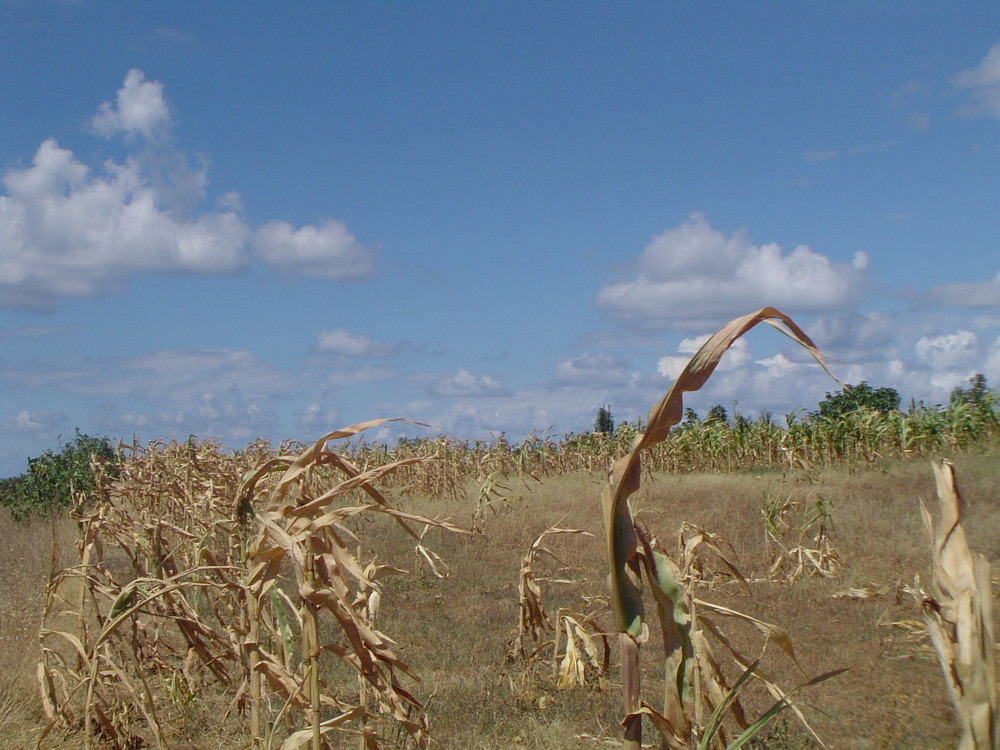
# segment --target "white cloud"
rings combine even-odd
[[[963,283],[949,283],[933,287],[923,294],[918,296],[918,300],[935,305],[953,307],[1000,309],[1000,272],[993,279],[979,282]]]
[[[128,136],[141,135],[148,140],[156,140],[168,134],[171,124],[171,118],[168,106],[163,96],[163,85],[156,81],[146,81],[143,72],[137,69],[132,69],[127,73],[123,86],[117,93],[117,103],[106,102],[101,104],[91,123],[97,133],[108,138],[121,134]]]
[[[672,380],[678,377],[690,360],[691,356],[710,338],[709,333],[697,337],[682,339],[678,347],[679,355],[667,355],[660,358],[657,364],[657,373]],[[731,371],[747,363],[751,356],[748,347],[747,341],[741,338],[736,340],[720,360],[716,370],[720,372]]]
[[[986,56],[975,68],[961,72],[952,79],[954,84],[959,90],[968,91],[973,101],[963,107],[958,114],[968,117],[984,115],[1000,119],[1000,42],[996,42],[989,50]]]
[[[759,360],[754,363],[764,368],[765,372],[770,376],[781,375],[799,370],[810,365],[794,362],[787,357],[783,353],[779,353],[771,357]]]
[[[122,164],[107,163],[102,174],[95,175],[51,138],[41,144],[30,167],[6,172],[3,181],[8,195],[0,195],[0,306],[46,308],[62,297],[90,297],[117,289],[128,275],[138,272],[181,271],[204,273],[230,272],[243,264],[247,229],[235,213],[229,212],[180,217],[165,209],[163,200],[139,160],[131,159]]]
[[[297,229],[286,222],[278,221],[269,222],[256,231],[253,241],[254,249],[261,258],[282,272],[291,275],[301,275],[333,280],[346,280],[366,277],[373,272],[374,251],[357,241],[342,222],[326,218],[319,226],[307,225]]]
[[[341,386],[372,382],[389,378],[397,374],[396,370],[389,368],[384,368],[365,366],[355,370],[343,372],[331,372],[327,378],[327,384],[334,386]]]
[[[460,369],[453,374],[440,379],[431,388],[431,394],[448,397],[489,397],[505,395],[509,392],[501,383],[491,376],[474,374],[465,369]]]
[[[5,420],[1,423],[5,431],[22,438],[31,439],[50,439],[56,436],[57,430],[57,425],[65,419],[64,415],[59,415],[49,412],[30,412],[26,410],[22,410],[11,419]]]
[[[876,312],[857,313],[845,312],[821,317],[806,329],[810,337],[824,354],[846,364],[886,360],[896,356],[899,348],[900,327],[898,321],[887,315]]]
[[[926,335],[916,342],[915,350],[921,360],[937,370],[948,369],[960,369],[964,370],[974,366],[979,358],[980,350],[978,337],[974,333],[964,330],[960,330],[955,333],[931,337]]]
[[[186,408],[148,412],[136,411],[107,414],[97,420],[102,431],[123,434],[141,432],[147,435],[174,438],[184,435],[195,435],[202,438],[218,438],[231,447],[239,447],[262,436],[273,434],[279,422],[278,418],[255,402],[245,403],[229,394],[208,394],[198,403]]]
[[[124,377],[117,384],[118,389],[155,396],[160,400],[181,404],[201,403],[212,394],[226,392],[254,399],[274,395],[295,386],[289,374],[264,362],[247,350],[203,349],[199,350],[166,350],[127,358],[119,364]],[[113,380],[110,387],[116,387]]]
[[[218,393],[227,393],[255,400],[295,391],[300,380],[291,374],[264,362],[251,352],[243,350],[202,349],[198,350],[164,350],[127,357],[94,361],[87,359],[28,363],[0,369],[0,376],[19,387],[42,387],[92,396],[138,396],[150,402],[172,408],[189,408],[202,404],[206,398]]]
[[[556,381],[562,384],[578,386],[623,386],[629,382],[630,376],[624,364],[620,359],[609,353],[585,354],[558,362],[556,369]]]
[[[51,138],[41,143],[29,167],[9,169],[3,176],[4,193],[0,192],[0,308],[52,309],[61,299],[91,297],[120,290],[131,275],[150,272],[230,273],[246,265],[251,241],[262,259],[291,274],[300,274],[335,280],[359,278],[371,274],[374,252],[357,242],[342,223],[332,220],[296,228],[284,222],[269,222],[255,233],[240,216],[242,209],[238,194],[230,191],[217,199],[217,211],[200,211],[208,178],[205,162],[169,145],[171,118],[159,82],[145,81],[140,71],[131,70],[115,102],[102,104],[92,122],[95,130],[105,136],[124,135],[128,143],[143,138],[144,144],[120,163],[110,159],[96,169],[85,164]]]
[[[690,360],[690,356],[666,355],[657,360],[657,372],[661,375],[672,380],[677,378]]]
[[[343,329],[335,329],[331,331],[322,331],[318,334],[317,343],[317,348],[320,352],[337,354],[353,357],[387,357],[393,354],[393,347],[386,343],[374,340],[366,336],[356,336]]]
[[[337,411],[325,409],[318,403],[312,403],[304,410],[300,419],[300,426],[306,431],[325,434],[341,426],[341,419]]]
[[[54,361],[23,364],[13,367],[0,367],[0,375],[13,394],[16,389],[42,389],[49,392],[81,394],[100,407],[92,418],[100,431],[118,436],[141,432],[145,439],[157,436],[172,438],[189,434],[221,438],[234,448],[260,436],[287,438],[288,434],[275,434],[282,419],[272,405],[277,400],[295,396],[302,378],[270,365],[246,350],[213,350],[169,350],[152,352],[122,359]],[[15,419],[0,423],[0,428],[35,437],[52,439],[58,417],[49,414],[24,411]]]
[[[992,384],[995,391],[999,382],[1000,384],[1000,335],[992,343],[984,363],[982,372]]]
[[[11,329],[0,329],[0,338],[30,338],[54,336],[64,334],[70,331],[69,327],[61,326],[24,326]]]
[[[742,231],[728,237],[711,227],[702,214],[693,214],[686,222],[653,238],[636,263],[638,273],[633,280],[607,284],[597,294],[596,305],[613,318],[640,321],[681,330],[706,327],[766,305],[774,306],[787,313],[824,312],[842,307],[856,299],[863,276],[861,270],[846,264],[836,264],[802,244],[786,255],[777,244],[753,245]]]
[[[99,418],[102,429],[121,434],[133,431],[170,436],[193,434],[203,437],[219,437],[229,445],[239,446],[260,436],[272,435],[280,422],[279,417],[267,407],[267,402],[294,389],[295,381],[289,374],[267,364],[249,351],[220,349],[216,350],[165,350],[102,363],[98,377],[77,375],[76,380],[63,384],[67,390],[110,398],[129,398],[129,410],[120,412],[113,410]]]

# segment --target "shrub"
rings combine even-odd
[[[7,507],[16,521],[26,521],[32,517],[51,514],[70,508],[74,503],[74,492],[87,497],[95,485],[91,467],[91,457],[107,465],[107,472],[113,476],[117,474],[118,455],[115,447],[108,437],[91,437],[76,430],[74,439],[56,451],[48,450],[38,457],[29,459],[27,471],[22,475],[6,480],[0,488],[0,505]]]
[[[610,408],[606,405],[599,408],[595,419],[594,432],[601,433],[605,435],[610,436],[614,434],[615,426],[614,420]]]
[[[850,413],[865,409],[877,411],[886,414],[899,410],[900,398],[895,388],[885,387],[873,389],[867,382],[863,381],[856,385],[847,384],[836,394],[827,393],[825,399],[819,403],[818,415],[822,417],[840,418]]]

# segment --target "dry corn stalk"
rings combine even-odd
[[[712,585],[716,578],[726,576],[720,571],[714,572],[709,568],[708,561],[701,551],[702,546],[707,548],[722,562],[728,573],[749,595],[750,589],[746,579],[730,557],[735,554],[735,550],[729,541],[716,533],[710,532],[693,523],[683,522],[678,535],[678,547],[680,551],[681,568],[680,575],[687,583],[702,582]]]
[[[549,556],[557,560],[560,559],[552,551],[541,544],[548,536],[563,534],[578,534],[593,536],[584,530],[563,528],[553,526],[542,532],[532,543],[522,559],[519,575],[518,589],[519,593],[519,617],[517,631],[508,647],[508,659],[524,656],[525,648],[524,643],[526,636],[537,642],[543,630],[550,629],[552,625],[542,603],[541,588],[535,574],[534,565],[543,556]]]
[[[603,690],[605,686],[605,678],[610,660],[610,651],[607,635],[596,628],[594,621],[595,615],[585,616],[561,608],[557,613],[557,625],[553,653],[557,689],[567,689],[578,685],[582,686],[587,684],[587,675],[592,674],[597,690]],[[560,646],[562,642],[564,651],[560,657]],[[598,650],[598,639],[602,649]],[[561,636],[565,631],[565,639]]]
[[[326,449],[326,442],[349,437],[385,420],[375,420],[328,433],[298,456],[267,462],[245,480],[241,493],[253,493],[255,484],[269,472],[285,467],[263,510],[257,514],[260,530],[250,554],[249,596],[257,602],[254,608],[259,611],[269,590],[277,584],[280,564],[285,559],[292,563],[302,604],[302,669],[299,674],[267,675],[275,661],[252,636],[246,645],[255,667],[283,687],[290,684],[295,690],[283,691],[286,701],[299,705],[310,726],[289,738],[282,747],[287,750],[308,739],[315,750],[320,750],[323,732],[341,727],[346,713],[361,720],[365,747],[376,748],[379,740],[368,724],[380,716],[370,713],[366,704],[373,699],[379,714],[388,715],[421,747],[426,743],[426,723],[421,704],[399,683],[397,672],[417,680],[415,672],[395,654],[394,642],[374,627],[371,591],[379,592],[378,566],[365,568],[349,550],[359,542],[343,523],[359,514],[388,514],[422,549],[424,533],[416,532],[413,523],[462,532],[448,522],[409,514],[395,509],[370,482],[397,467],[425,460],[411,457],[362,472],[345,458]],[[363,684],[360,704],[325,720],[320,719],[321,707],[338,702],[319,678],[318,660],[322,652],[332,652],[354,670]],[[347,478],[326,491],[313,490],[312,474],[327,464]],[[319,643],[317,623],[320,616],[330,617],[347,642]],[[365,492],[370,501],[362,505],[336,507],[336,503],[354,489]],[[252,724],[261,710],[260,682],[251,685]]]
[[[765,576],[771,580],[781,579],[792,583],[802,575],[818,575],[828,578],[832,577],[841,564],[840,557],[832,538],[830,521],[831,517],[827,501],[820,497],[816,499],[811,514],[800,518],[799,523],[789,522],[789,516],[798,509],[799,501],[791,498],[781,501],[765,496],[762,502],[762,513],[767,545],[775,548],[773,563]],[[798,529],[798,539],[786,543],[786,537]]]
[[[941,665],[950,697],[961,726],[960,750],[995,750],[998,739],[998,721],[990,565],[984,555],[972,555],[961,523],[963,506],[952,464],[946,460],[933,463],[940,514],[936,529],[930,513],[921,500],[921,512],[932,548],[933,591],[931,595],[920,593],[925,624]]]
[[[639,665],[639,646],[648,636],[642,593],[642,556],[639,550],[639,539],[627,498],[639,488],[642,474],[641,454],[643,450],[663,441],[683,416],[683,393],[700,389],[710,376],[724,354],[739,337],[761,322],[767,322],[803,346],[827,369],[822,357],[810,338],[788,317],[774,308],[767,307],[729,322],[711,336],[692,358],[667,392],[649,411],[646,430],[634,438],[629,453],[614,463],[602,499],[610,574],[612,602],[621,651],[623,675],[624,729],[623,747],[627,750],[640,750],[642,737]],[[682,640],[674,634],[666,634],[668,669],[683,668],[687,656],[681,656]],[[667,673],[667,682],[681,684],[677,673]],[[664,717],[676,713],[676,707],[664,706]],[[663,620],[671,630],[673,618],[668,617]],[[677,700],[681,696],[668,696],[668,701]]]
[[[782,628],[738,611],[697,598],[691,593],[699,581],[682,572],[682,568],[660,549],[656,540],[637,527],[643,566],[657,605],[663,641],[667,679],[662,713],[644,701],[638,713],[649,718],[661,735],[664,747],[673,750],[687,750],[696,739],[707,746],[716,741],[725,743],[728,731],[723,722],[726,713],[730,714],[737,730],[747,733],[762,725],[747,719],[737,692],[750,676],[761,682],[782,707],[792,710],[820,747],[825,746],[796,704],[791,701],[791,695],[805,684],[786,692],[759,666],[769,643],[775,643],[797,667],[798,663],[790,638]],[[716,617],[724,617],[753,627],[764,637],[759,656],[754,660],[741,653],[725,634]],[[712,637],[744,672],[745,676],[730,686],[724,676],[707,635]],[[682,562],[695,547],[681,535],[678,554]],[[731,561],[727,561],[731,573],[739,580],[744,581],[741,573]],[[822,675],[806,684],[814,684],[838,674],[841,670]],[[690,571],[690,564],[681,564]]]
[[[393,642],[375,628],[381,576],[395,570],[375,564],[363,565],[353,551],[360,543],[345,523],[363,514],[387,515],[407,531],[424,557],[436,559],[423,540],[428,527],[459,530],[446,522],[396,511],[371,483],[387,473],[426,458],[411,457],[362,471],[325,445],[329,441],[354,435],[382,419],[332,432],[296,455],[277,455],[260,443],[229,457],[213,443],[153,445],[124,462],[120,478],[99,487],[102,499],[87,516],[81,516],[80,564],[52,574],[42,628],[42,657],[38,672],[49,723],[38,738],[40,747],[55,724],[84,728],[88,747],[97,735],[115,747],[167,746],[163,727],[179,709],[175,704],[211,687],[227,692],[232,701],[221,722],[234,712],[249,710],[252,748],[273,748],[283,724],[289,727],[283,750],[309,743],[315,748],[328,746],[328,733],[345,731],[360,736],[368,748],[376,748],[383,719],[395,721],[418,746],[426,741],[426,724],[419,702],[399,683],[398,674],[417,675],[395,655]],[[357,700],[325,683],[319,661],[333,656],[364,682]],[[323,619],[333,622],[332,638],[318,639]]]

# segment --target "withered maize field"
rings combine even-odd
[[[389,448],[363,440],[383,419],[336,429],[310,443],[254,443],[234,452],[211,440],[123,445],[114,477],[95,460],[96,488],[67,516],[1,526],[8,557],[0,604],[0,748],[311,748],[758,748],[996,748],[997,562],[1000,557],[1000,424],[994,411],[916,409],[907,414],[856,413],[837,420],[682,425],[684,393],[700,389],[733,341],[761,321],[780,328],[824,364],[822,356],[794,322],[770,307],[728,323],[707,341],[642,423],[603,433],[460,442],[432,434]]]

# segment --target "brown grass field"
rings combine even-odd
[[[799,705],[827,747],[841,750],[954,748],[958,735],[941,671],[922,625],[920,608],[907,589],[918,575],[926,588],[930,575],[930,552],[919,511],[919,498],[936,513],[933,476],[927,460],[886,463],[877,469],[841,467],[819,473],[656,474],[631,498],[638,520],[673,554],[684,521],[721,536],[732,545],[731,559],[751,584],[748,595],[712,554],[705,554],[696,596],[784,627],[793,642],[802,671],[772,645],[762,663],[785,687],[838,667],[850,670],[798,695]],[[426,709],[432,738],[438,748],[525,749],[613,748],[621,746],[621,678],[618,649],[612,636],[607,684],[556,689],[550,630],[526,648],[542,647],[534,659],[506,657],[518,623],[518,580],[521,561],[535,537],[554,525],[592,533],[550,536],[544,545],[555,554],[534,562],[545,608],[553,622],[560,607],[582,614],[597,612],[599,629],[612,634],[599,498],[605,475],[580,473],[537,481],[506,480],[509,491],[486,511],[479,535],[458,535],[432,530],[427,539],[451,571],[440,581],[415,556],[412,542],[386,518],[357,517],[349,524],[367,552],[411,574],[386,577],[377,627],[397,640],[397,652],[423,679],[405,684]],[[75,524],[67,519],[16,526],[5,517],[0,522],[4,548],[4,584],[0,591],[0,749],[32,748],[44,720],[35,673],[39,652],[38,629],[53,548],[58,566],[75,563]],[[965,504],[965,525],[972,551],[986,555],[996,573],[1000,552],[1000,456],[994,452],[953,457]],[[170,748],[249,748],[245,720],[219,721],[230,698],[206,692],[164,714]],[[827,578],[807,566],[792,582],[788,565],[768,575],[776,551],[765,535],[762,506],[787,501],[783,541],[809,547],[821,521],[827,531],[835,569]],[[467,501],[393,493],[396,506],[410,513],[447,518],[466,529],[472,526],[477,488],[470,486]],[[792,749],[817,746],[787,711],[756,740],[756,748]],[[649,696],[662,695],[662,665],[655,636],[642,649],[643,692]],[[725,632],[734,645],[755,656],[761,640],[738,623],[725,623]],[[42,744],[56,750],[85,746],[80,731],[56,730]],[[772,701],[752,682],[743,698],[749,716],[760,714]],[[324,681],[357,693],[356,679],[329,665]],[[355,736],[330,734],[331,747],[358,747]],[[407,747],[404,738],[389,736],[382,747]],[[730,682],[738,673],[731,661],[723,666]],[[644,742],[652,748],[657,738],[650,726]]]

